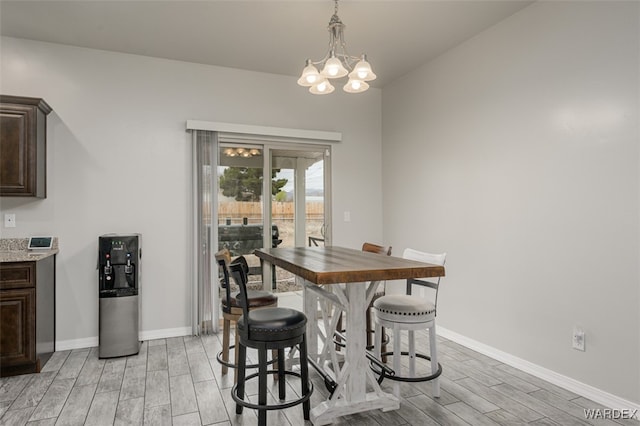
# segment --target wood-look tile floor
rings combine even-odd
[[[40,373],[0,379],[0,425],[84,425],[257,425],[255,410],[245,409],[243,415],[236,415],[230,391],[234,374],[222,375],[215,356],[222,347],[218,335],[199,337],[183,337],[153,340],[143,343],[138,355],[113,359],[98,359],[96,348],[56,352]],[[585,420],[585,409],[604,408],[591,401],[440,337],[438,351],[443,370],[440,399],[431,398],[431,383],[401,383],[402,395],[400,410],[384,413],[378,410],[345,417],[333,424],[342,425],[524,425],[600,425],[639,424],[635,421]],[[268,412],[268,424],[275,426],[312,424],[303,420],[301,405],[281,411]],[[315,389],[312,398],[312,407],[327,397],[327,391],[318,375],[311,369]],[[426,333],[417,333],[418,349],[424,349],[428,341]],[[293,380],[288,388],[293,394],[299,390],[299,382]],[[248,395],[255,397],[257,384],[247,385]],[[392,382],[385,380],[382,387],[391,391]]]

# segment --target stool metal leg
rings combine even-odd
[[[223,361],[227,362],[229,361],[230,343],[230,321],[224,318],[223,323],[223,340],[222,357]],[[228,373],[228,367],[223,364],[220,372],[224,375]]]
[[[436,337],[435,322],[429,328],[430,355],[431,361],[431,369],[433,375],[438,371],[438,366],[436,344]],[[439,377],[436,377],[433,381],[433,397],[440,397],[440,392]]]
[[[245,377],[246,355],[246,347],[238,341],[234,344],[236,345],[236,350],[235,352],[239,354],[239,362],[237,365],[236,371],[238,375],[237,386],[237,395],[239,398],[244,400],[245,394]],[[243,406],[236,404],[236,414],[242,414]]]
[[[306,341],[306,335],[304,335],[302,341],[300,344],[300,361],[301,383],[301,389],[302,395],[307,395],[309,392],[307,352]],[[310,401],[306,400],[303,404],[303,413],[305,421],[310,419]]]
[[[393,354],[393,368],[396,374],[400,374],[401,370],[401,331],[396,322],[393,331],[393,345],[394,349]],[[394,388],[393,392],[396,397],[400,399],[400,386],[399,382],[394,382]]]
[[[413,330],[408,330],[409,362],[409,377],[416,377],[415,370],[415,362],[416,358],[415,343],[415,338],[414,334],[415,334]]]
[[[372,323],[373,325],[372,312],[371,314],[372,308],[368,307],[366,311],[365,317],[366,331],[366,344],[367,348],[371,348],[374,344],[375,335],[373,336],[372,337],[371,333],[373,330]]]
[[[239,335],[237,323],[236,321],[235,328],[235,339],[234,344],[236,349],[234,350],[235,360],[235,365],[238,366],[239,364],[239,359],[245,359],[246,357],[246,347],[245,349],[245,353],[240,356],[239,352],[237,349],[239,345]],[[234,371],[234,383],[237,383],[238,379],[238,369],[240,368],[235,368]],[[246,364],[246,359],[245,361],[245,366]]]
[[[337,314],[340,316],[336,325],[336,330],[341,331],[342,333],[343,328],[342,321],[343,317],[343,313],[341,312]],[[342,343],[342,339],[340,337],[336,337],[335,339],[336,343],[335,348],[336,352],[341,350],[341,345],[337,343]]]
[[[278,371],[277,375],[279,388],[279,396],[280,400],[284,400],[286,397],[286,384],[284,371],[285,369],[285,362],[284,349],[277,349],[278,362],[277,363],[278,367]]]
[[[375,325],[375,329],[374,338],[375,338],[374,351],[375,358],[380,359],[381,359],[381,353],[384,352],[381,347],[382,345],[383,337],[381,333],[382,327],[377,321]],[[386,363],[386,359],[384,359],[383,362]]]
[[[273,360],[277,359],[282,358],[278,356],[278,350],[274,349],[270,352],[272,352],[272,360]],[[278,372],[273,374],[273,379],[276,380],[278,380],[279,376]]]
[[[267,354],[266,349],[258,349],[259,361],[259,379],[258,402],[259,405],[266,406],[267,402]],[[264,409],[258,409],[258,422],[259,426],[266,426],[267,415],[267,411]]]

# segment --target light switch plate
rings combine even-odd
[[[16,219],[15,214],[10,214],[8,213],[4,215],[4,227],[7,228],[15,228],[16,226]]]
[[[575,326],[573,331],[572,344],[573,349],[575,349],[581,351],[585,351],[585,333],[580,327],[576,326]]]

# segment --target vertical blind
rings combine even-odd
[[[195,335],[214,333],[218,331],[218,320],[217,265],[213,262],[214,238],[215,208],[215,186],[214,181],[217,159],[217,132],[199,130],[194,132],[193,156],[194,166],[193,184],[194,204],[194,249],[195,253],[193,269],[196,286],[193,306],[198,308],[194,311],[193,331]]]

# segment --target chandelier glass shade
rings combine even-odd
[[[328,26],[328,30],[330,35],[328,51],[323,59],[314,62],[310,59],[306,60],[305,66],[297,83],[302,86],[309,87],[309,91],[314,94],[331,94],[335,89],[329,80],[342,78],[348,76],[348,81],[343,87],[344,91],[350,93],[358,93],[366,91],[369,87],[368,81],[374,80],[376,76],[373,72],[365,54],[358,57],[349,55],[346,50],[346,44],[344,38],[344,32],[345,26],[338,16],[338,0],[335,0],[335,9]]]

